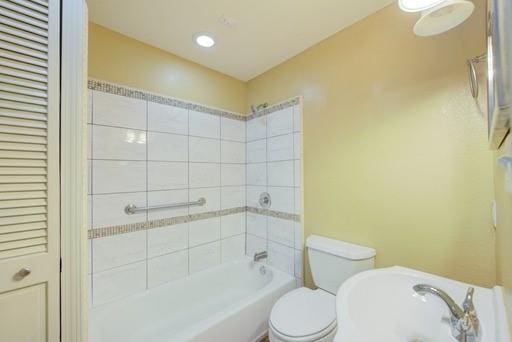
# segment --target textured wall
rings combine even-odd
[[[378,251],[377,266],[402,265],[485,286],[492,286],[495,282],[494,234],[491,226],[490,205],[493,197],[492,180],[492,153],[487,149],[485,120],[470,96],[467,82],[466,59],[485,50],[485,21],[484,0],[475,1],[478,9],[464,25],[442,35],[426,38],[416,37],[411,30],[417,15],[401,12],[394,4],[342,31],[249,82],[249,103],[273,102],[299,94],[304,96],[304,134],[305,234],[318,234],[374,247]]]
[[[191,101],[198,102],[207,105],[239,112],[244,112],[246,108],[246,84],[243,82],[164,51],[122,35],[90,22],[89,29],[89,77],[95,78]]]

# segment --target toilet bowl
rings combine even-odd
[[[269,319],[269,338],[271,342],[329,342],[333,341],[337,328],[336,311],[335,307],[336,297],[336,292],[343,282],[354,274],[374,268],[375,249],[373,249],[323,237],[312,235],[306,240],[306,247],[309,258],[313,280],[318,289],[314,290],[304,287],[296,289],[282,296],[273,306]]]

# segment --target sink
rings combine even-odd
[[[450,313],[445,303],[431,294],[421,295],[412,290],[414,285],[423,283],[435,286],[445,291],[461,306],[469,286],[475,287],[474,302],[481,329],[479,342],[510,342],[503,303],[503,294],[499,286],[493,289],[483,288],[407,268],[395,267],[372,270],[358,274],[346,281],[338,291],[336,307],[338,322],[338,331],[334,342],[457,342],[452,336],[449,324]]]

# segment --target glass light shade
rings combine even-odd
[[[441,3],[446,0],[399,0],[399,6],[403,11],[410,12],[417,12],[429,9]]]

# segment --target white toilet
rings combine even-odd
[[[337,328],[335,305],[336,293],[342,283],[353,275],[360,272],[374,268],[375,250],[370,248],[313,235],[307,238],[306,244],[313,280],[318,289],[314,290],[302,287],[287,293],[276,302],[272,309],[269,320],[269,338],[271,342],[324,342],[333,341]]]

